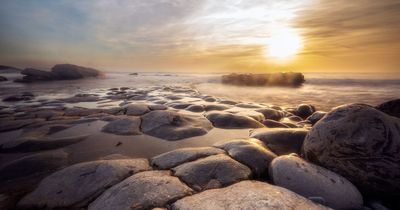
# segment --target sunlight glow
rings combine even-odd
[[[288,29],[281,29],[276,32],[271,36],[267,42],[267,49],[266,56],[273,59],[280,60],[287,60],[293,58],[300,51],[303,46],[303,42],[300,36],[296,31]]]

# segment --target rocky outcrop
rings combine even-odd
[[[396,99],[394,100],[388,101],[381,104],[376,107],[379,110],[387,114],[395,117],[400,118],[400,99]]]
[[[216,209],[220,210],[239,209],[280,209],[303,210],[305,209],[310,210],[327,210],[329,208],[316,204],[309,200],[293,192],[280,187],[274,186],[264,182],[254,181],[243,181],[225,188],[209,190],[181,199],[172,204],[172,210],[193,210]]]
[[[294,87],[302,85],[305,81],[303,74],[294,72],[288,72],[286,73],[282,73],[260,74],[237,74],[235,73],[227,75],[222,75],[222,83],[226,84],[230,84],[244,86],[292,86]]]
[[[366,193],[378,194],[380,193],[400,195],[400,119],[392,117],[374,108],[367,105],[357,104],[352,104],[338,107],[334,109],[318,122],[315,125],[305,139],[303,147],[305,157],[312,162],[334,171],[348,179]]]
[[[270,174],[274,184],[286,188],[307,198],[320,198],[324,205],[328,206],[334,209],[348,210],[355,209],[362,209],[363,205],[363,199],[360,193],[355,186],[343,177],[333,172],[313,164],[309,163],[294,155],[285,155],[274,159],[270,166]]]
[[[186,163],[178,166],[172,169],[174,176],[178,177],[192,188],[198,191],[215,188],[219,188],[242,180],[250,178],[251,174],[251,170],[247,167],[236,161],[226,155],[221,154],[211,156],[191,162]]]
[[[93,202],[88,207],[89,210],[112,210],[116,209],[121,210],[150,209],[164,206],[169,203],[188,195],[192,194],[193,190],[188,187],[177,178],[169,175],[169,171],[148,171],[144,172],[138,173],[128,178],[107,190]]]
[[[28,208],[77,208],[86,206],[90,201],[111,186],[116,184],[127,177],[138,172],[151,169],[146,159],[122,159],[120,160],[102,160],[77,164],[66,168],[55,173],[45,178],[34,191],[24,197],[18,204],[19,207]]]

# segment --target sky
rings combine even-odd
[[[56,63],[70,63],[97,68],[108,71],[158,71],[207,72],[260,72],[283,71],[322,72],[400,72],[400,0],[334,0],[191,0],[14,0],[2,0],[0,8],[0,64],[16,66],[21,68],[30,67],[48,69]]]

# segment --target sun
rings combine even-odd
[[[303,43],[301,37],[295,31],[287,29],[283,30],[280,30],[272,34],[267,43],[267,50],[266,54],[268,58],[270,58],[278,60],[285,60],[293,58],[301,49],[303,47]]]

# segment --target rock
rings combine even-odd
[[[105,113],[113,115],[116,115],[122,113],[125,109],[121,107],[112,107],[114,108],[110,108],[106,110],[105,109]]]
[[[145,104],[142,104],[138,103],[136,104],[130,104],[126,106],[126,115],[131,116],[139,116],[144,114],[150,111],[149,107]]]
[[[129,117],[131,118],[122,119],[118,119],[110,122],[102,128],[102,132],[110,133],[118,135],[139,135],[141,134],[140,129],[141,119],[138,117]]]
[[[40,119],[20,119],[22,120],[17,120],[7,121],[9,120],[0,121],[0,132],[4,132],[18,129],[22,128],[26,126],[31,125],[37,122],[44,121]]]
[[[5,77],[3,76],[2,76],[0,76],[0,82],[7,81],[9,80]]]
[[[222,100],[218,103],[231,105],[235,105],[239,102],[237,102],[230,100]]]
[[[293,122],[300,122],[304,120],[301,118],[301,117],[293,115],[294,116],[289,116],[287,119]]]
[[[2,101],[7,102],[25,101],[31,100],[35,97],[33,96],[29,96],[18,94],[14,95],[11,95],[6,97],[2,99]]]
[[[308,210],[327,210],[329,208],[316,204],[309,200],[293,192],[286,189],[263,182],[255,181],[243,181],[227,187],[219,189],[215,189],[209,190],[190,196],[181,199],[172,204],[172,210],[200,210],[209,209],[218,210],[241,209],[273,209]]]
[[[206,134],[212,127],[211,123],[205,118],[201,116],[189,115],[185,114],[185,115],[169,110],[155,110],[157,111],[152,111],[142,116],[141,117],[142,121],[141,128],[143,132],[149,135],[168,140],[177,140]]]
[[[52,66],[51,72],[56,75],[58,79],[68,80],[75,79],[80,79],[86,77],[94,77],[99,76],[100,72],[97,70],[80,66],[69,64],[58,64],[53,67]]]
[[[89,102],[95,102],[101,100],[99,96],[91,94],[78,94],[74,96],[69,98],[62,99],[61,101],[69,103]]]
[[[57,150],[53,151],[38,153],[26,156],[7,163],[0,168],[0,193],[18,193],[29,192],[41,179],[50,174],[56,170],[67,165],[68,163],[68,154],[63,151]]]
[[[184,109],[190,106],[191,105],[193,104],[190,103],[173,103],[169,104],[174,108],[177,109]]]
[[[296,109],[296,115],[304,119],[305,119],[309,116],[316,111],[314,107],[312,105],[304,104],[300,104]]]
[[[400,99],[396,99],[394,100],[388,101],[377,106],[376,108],[381,111],[387,114],[395,117],[400,118]]]
[[[264,108],[255,110],[255,111],[262,113],[265,117],[267,119],[278,121],[282,119],[283,117],[283,113],[281,111],[269,108]]]
[[[313,125],[316,123],[326,115],[326,112],[321,111],[317,111],[315,112],[306,119],[307,120]]]
[[[186,108],[186,110],[194,112],[201,112],[205,111],[205,109],[203,105],[199,105],[196,104],[192,105],[191,105]]]
[[[282,123],[272,120],[267,119],[262,122],[266,127],[271,128],[289,128],[289,126],[283,123]]]
[[[362,192],[370,194],[385,194],[385,196],[395,195],[400,196],[400,119],[388,115],[367,105],[359,104],[351,104],[337,107],[330,112],[322,119],[314,125],[304,142],[303,149],[305,157],[312,162],[329,169],[345,177],[358,187]]]
[[[219,188],[245,179],[249,179],[251,175],[251,170],[247,167],[236,161],[226,155],[221,154],[211,156],[191,162],[185,163],[176,167],[172,169],[174,176],[178,177],[192,188],[198,191],[215,188]]]
[[[153,104],[148,106],[150,110],[164,110],[168,109],[168,107],[164,105],[160,104]]]
[[[207,114],[206,115],[207,119],[211,121],[214,126],[220,128],[259,128],[264,127],[264,125],[250,117],[239,115],[237,115],[225,112],[218,111],[214,111]]]
[[[225,105],[219,104],[207,104],[209,105],[205,105],[205,110],[208,111],[221,110],[225,110],[230,108],[230,107]]]
[[[171,168],[187,162],[197,160],[197,159],[213,155],[220,154],[224,154],[225,152],[223,150],[212,147],[194,147],[192,148],[183,148],[170,151],[156,156],[151,159],[151,165],[156,168],[161,169],[169,169]]]
[[[21,74],[25,75],[28,77],[24,77],[23,80],[36,81],[49,81],[57,79],[57,76],[53,73],[48,71],[35,69],[31,68],[27,68],[22,71],[21,70]]]
[[[285,86],[294,87],[301,86],[305,81],[303,73],[291,72],[285,72],[283,73],[260,74],[237,74],[235,73],[222,76],[222,83],[243,86]]]
[[[86,116],[96,114],[101,112],[102,110],[97,109],[93,109],[78,107],[72,107],[74,108],[69,108],[65,110],[65,116]]]
[[[150,209],[156,207],[164,206],[171,202],[188,195],[192,194],[192,190],[184,184],[176,177],[170,176],[169,171],[149,171],[138,173],[128,178],[107,190],[93,202],[88,207],[89,210],[112,210],[116,209],[121,210],[144,209]]]
[[[101,160],[76,164],[56,172],[42,180],[36,189],[21,199],[17,206],[24,208],[77,208],[87,206],[90,201],[95,198],[108,188],[118,183],[127,177],[138,172],[151,169],[146,159],[123,159],[121,160]]]
[[[209,102],[215,102],[218,100],[216,98],[209,96],[208,96],[204,98],[204,101]]]
[[[283,187],[307,198],[310,197],[320,197],[324,200],[324,204],[334,209],[361,209],[363,205],[363,199],[360,193],[355,186],[343,177],[322,167],[309,163],[302,159],[294,155],[284,155],[274,159],[270,166],[270,174],[275,185]]]
[[[238,139],[214,144],[214,146],[222,149],[226,150],[230,157],[243,164],[247,166],[252,170],[253,174],[257,177],[264,177],[268,175],[268,166],[271,161],[277,156],[267,148],[265,146],[262,142],[256,139],[251,138],[249,139]]]
[[[293,153],[299,154],[303,143],[304,139],[308,132],[308,130],[299,128],[276,128],[272,129],[268,128],[263,128],[261,129],[255,129],[250,132],[250,137],[258,139],[262,141],[267,147],[271,149],[271,151],[278,155],[283,155]]]
[[[238,103],[234,106],[242,108],[263,108],[263,106],[257,104],[249,103]]]
[[[26,137],[21,139],[8,141],[0,145],[0,153],[23,153],[40,151],[45,150],[49,150],[56,149],[80,142],[86,139],[88,136],[67,136],[69,137],[59,138],[44,137],[40,138],[30,137]]]

